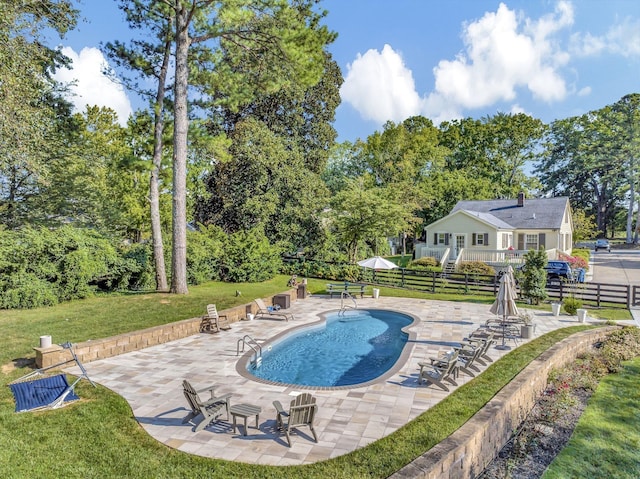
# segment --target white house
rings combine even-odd
[[[448,215],[426,226],[426,243],[416,244],[416,258],[427,256],[435,256],[443,263],[465,261],[483,261],[489,263],[504,263],[505,258],[520,258],[526,251],[542,247],[547,250],[551,260],[557,257],[557,251],[570,254],[573,242],[573,228],[571,210],[568,197],[525,199],[524,193],[520,193],[517,199],[470,201],[459,201]]]

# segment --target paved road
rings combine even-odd
[[[640,285],[640,250],[614,250],[609,253],[604,251],[592,252],[593,270],[593,282],[601,283],[622,284]]]
[[[640,250],[614,250],[610,253],[603,251],[593,252],[592,257],[592,277],[591,281],[599,283],[620,284],[640,285]],[[640,308],[636,307],[632,307],[630,311],[636,326],[640,327]]]

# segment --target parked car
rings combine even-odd
[[[597,239],[595,245],[595,251],[602,250],[600,249],[610,252],[610,245],[607,239]]]
[[[547,272],[547,282],[550,284],[557,284],[561,281],[573,281],[575,277],[574,273],[569,263],[565,261],[551,260],[547,264],[545,268]]]
[[[547,275],[547,284],[552,285],[557,285],[562,281],[574,281],[578,280],[578,270],[574,271],[567,261],[549,260],[545,268]],[[516,283],[518,283],[520,274],[525,272],[526,268],[526,264],[515,267],[515,273]],[[501,271],[497,273],[499,278],[505,273]],[[584,282],[584,277],[582,279]]]

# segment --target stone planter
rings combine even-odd
[[[380,291],[381,290],[377,288],[373,288],[373,297],[374,299],[378,299],[379,297]]]
[[[561,308],[561,303],[551,303],[552,313],[555,317],[559,316]]]

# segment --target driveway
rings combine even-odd
[[[640,250],[617,250],[614,249],[609,253],[605,251],[592,252],[593,277],[592,281],[598,283],[621,284],[640,285]]]

